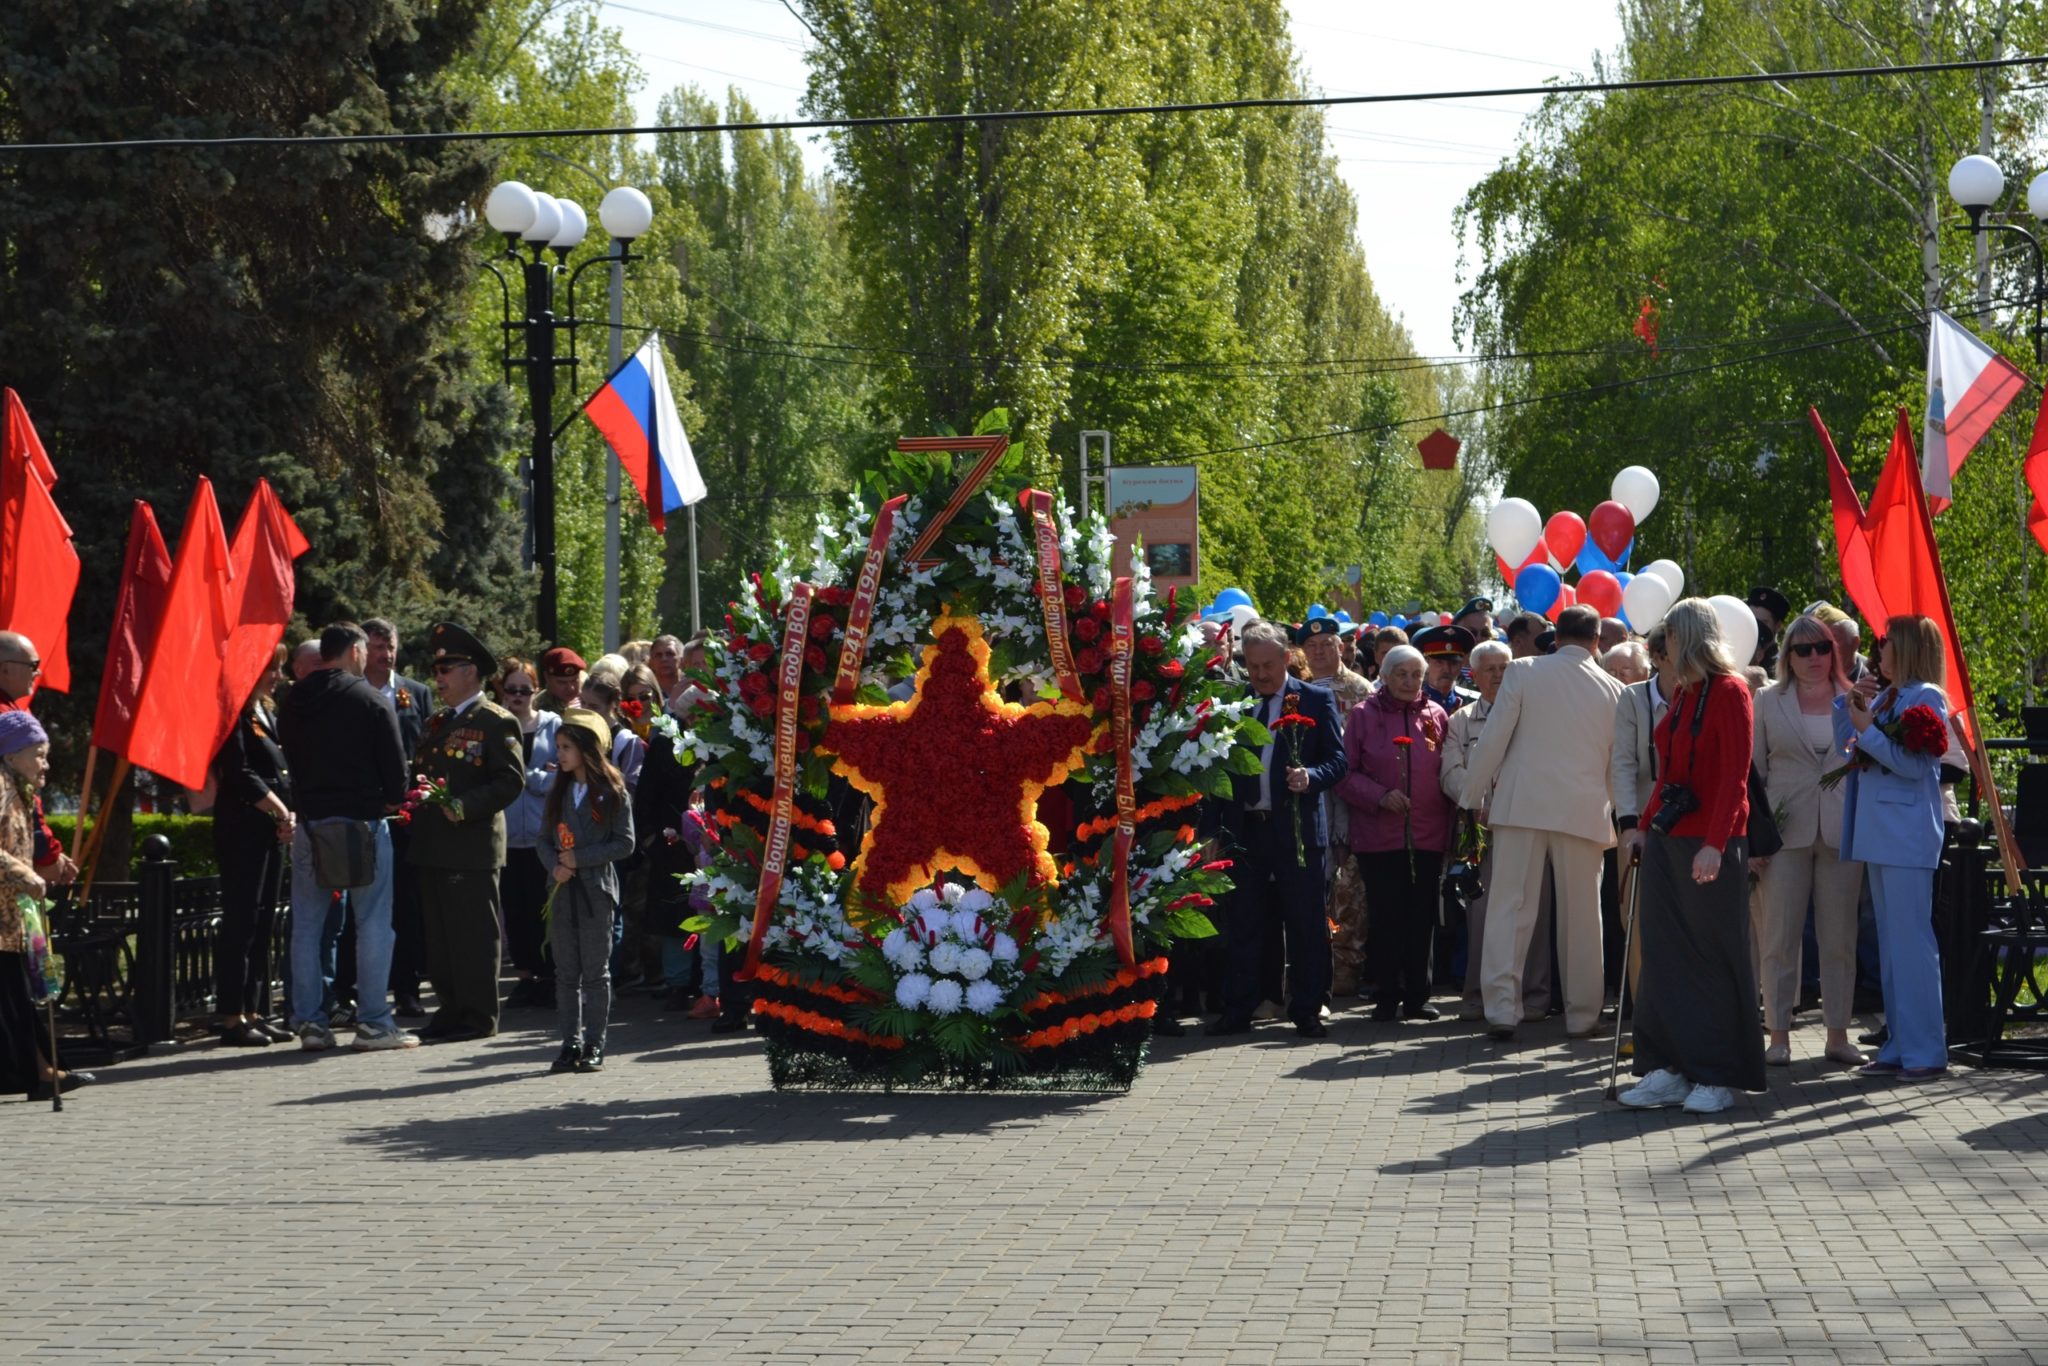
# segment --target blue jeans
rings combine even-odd
[[[358,1023],[377,1029],[392,1028],[393,1018],[387,990],[393,955],[392,849],[387,821],[372,822],[375,839],[375,876],[369,885],[347,889],[349,909],[356,926]],[[332,895],[318,884],[313,873],[310,830],[303,825],[295,832],[291,853],[291,1012],[294,1023],[326,1020],[321,1010],[326,984],[322,971],[322,939]]]
[[[320,1018],[324,1019],[338,1007],[339,1001],[335,988],[339,960],[338,955],[339,947],[348,916],[348,894],[330,895],[322,927],[319,949],[323,988]]]

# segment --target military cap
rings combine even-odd
[[[564,727],[575,727],[589,733],[590,738],[595,741],[595,753],[608,757],[611,750],[611,732],[608,724],[601,714],[593,710],[581,707],[568,707],[562,710],[560,724]]]
[[[1469,615],[1484,614],[1490,621],[1496,608],[1490,597],[1478,596],[1469,600],[1453,614],[1453,622],[1458,621]]]
[[[472,663],[482,673],[489,673],[495,666],[497,657],[471,632],[457,623],[441,622],[433,626],[430,633],[430,648],[435,660],[448,659]]]
[[[1294,629],[1292,636],[1297,645],[1304,644],[1313,636],[1322,635],[1338,635],[1342,625],[1335,617],[1326,615],[1311,618]]]
[[[1782,623],[1791,615],[1791,606],[1788,599],[1775,588],[1767,586],[1759,586],[1752,589],[1747,598],[1747,604],[1753,608],[1760,607],[1770,612],[1775,620]]]
[[[1420,631],[1412,637],[1410,643],[1426,657],[1466,657],[1477,643],[1474,635],[1469,629],[1453,625],[1438,625]]]

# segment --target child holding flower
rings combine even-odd
[[[565,709],[555,742],[558,771],[546,801],[538,853],[552,882],[549,894],[550,943],[556,966],[557,1002],[564,1043],[552,1071],[594,1072],[602,1068],[611,993],[610,958],[621,887],[615,865],[635,849],[633,817],[625,780],[610,758],[611,736],[606,720],[590,710]]]

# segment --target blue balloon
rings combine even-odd
[[[1232,587],[1221,591],[1211,605],[1209,610],[1212,615],[1219,615],[1233,607],[1244,606],[1249,607],[1254,605],[1251,597],[1244,589]]]
[[[1382,610],[1376,610],[1370,614],[1367,620],[1367,625],[1377,629],[1386,627],[1390,622],[1389,614]]]
[[[1340,609],[1336,614],[1337,620],[1343,625],[1349,625],[1353,622],[1347,610]]]
[[[1617,566],[1588,537],[1576,557],[1576,568],[1580,575],[1601,571],[1612,572]]]
[[[1635,576],[1631,572],[1624,570],[1616,570],[1614,573],[1617,580],[1624,590]]]
[[[1545,564],[1533,564],[1520,569],[1515,579],[1514,592],[1524,610],[1540,614],[1546,614],[1559,598],[1562,582],[1557,572]]]
[[[1327,609],[1323,604],[1313,603],[1308,611],[1304,621],[1316,619],[1330,615]]]

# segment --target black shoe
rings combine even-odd
[[[686,1012],[695,1001],[697,994],[684,987],[668,988],[663,996],[661,1008],[663,1012],[673,1014]]]
[[[394,1016],[403,1019],[425,1019],[429,1013],[416,995],[397,995],[394,1001]]]
[[[564,1043],[559,1054],[550,1067],[550,1072],[554,1074],[566,1073],[578,1070],[583,1054],[580,1044],[574,1041],[569,1041]]]
[[[1487,1032],[1490,1039],[1502,1042],[1512,1041],[1516,1035],[1516,1029],[1511,1026],[1490,1026]]]
[[[579,1073],[594,1073],[602,1070],[604,1063],[604,1052],[602,1044],[595,1044],[587,1047],[579,1061],[575,1065],[575,1070]]]
[[[1426,1002],[1406,1008],[1402,1012],[1401,1018],[1405,1020],[1412,1020],[1435,1021],[1441,1017],[1441,1012],[1434,1006]]]
[[[1298,1021],[1295,1026],[1295,1030],[1298,1037],[1307,1038],[1325,1038],[1328,1034],[1327,1027],[1318,1019]]]
[[[722,1015],[713,1021],[710,1027],[712,1034],[724,1034],[743,1032],[747,1027],[747,1018],[742,1015]]]
[[[1398,1008],[1396,1002],[1386,1001],[1377,1004],[1369,1017],[1375,1022],[1392,1022],[1396,1020],[1398,1015]]]
[[[1183,1037],[1187,1031],[1180,1020],[1172,1015],[1160,1014],[1153,1019],[1153,1034],[1163,1037]]]
[[[1859,1035],[1859,1043],[1874,1047],[1882,1047],[1889,1042],[1889,1031],[1887,1025],[1880,1027],[1874,1031]]]
[[[255,1028],[259,1029],[276,1042],[292,1042],[298,1037],[291,1031],[267,1019],[258,1019],[251,1022]]]
[[[267,1032],[261,1029],[251,1022],[238,1022],[227,1029],[221,1037],[223,1043],[234,1047],[268,1047],[277,1041]]]
[[[1251,1022],[1246,1018],[1226,1015],[1220,1017],[1205,1028],[1204,1032],[1207,1037],[1221,1037],[1247,1034],[1251,1033]]]

